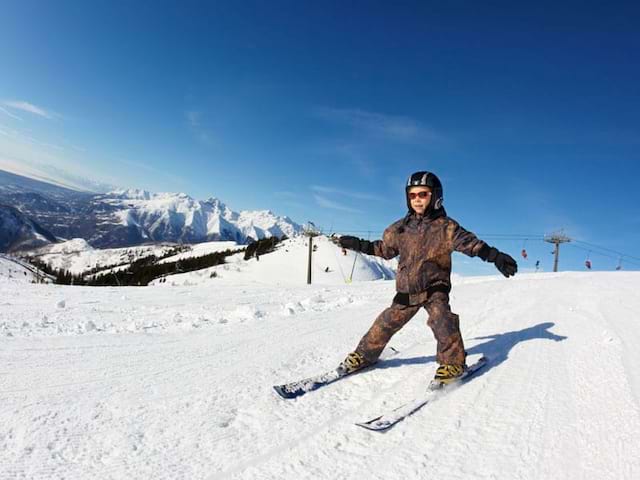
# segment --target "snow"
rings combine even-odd
[[[405,479],[640,479],[640,317],[640,274],[631,272],[528,274],[509,279],[498,277],[455,278],[451,307],[459,314],[470,362],[486,354],[492,362],[473,380],[383,434],[361,430],[354,422],[368,419],[383,408],[400,404],[423,389],[434,371],[435,344],[423,311],[390,341],[401,352],[373,370],[346,379],[295,400],[282,400],[270,386],[318,373],[336,365],[353,348],[379,312],[389,304],[394,293],[393,281],[338,282],[308,286],[298,277],[284,288],[251,278],[247,269],[244,277],[214,278],[192,286],[100,288],[29,284],[5,279],[0,285],[0,478],[134,479],[334,479],[338,478]],[[270,255],[245,263],[263,269]],[[291,275],[292,270],[272,271],[272,277]]]

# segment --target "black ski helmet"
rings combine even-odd
[[[433,173],[426,171],[421,171],[411,174],[408,179],[405,190],[407,205],[410,212],[413,212],[408,195],[410,187],[421,186],[429,187],[432,191],[431,200],[427,207],[427,211],[441,209],[443,205],[443,190],[442,185],[438,177]]]

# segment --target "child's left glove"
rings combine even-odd
[[[352,250],[361,252],[367,254],[373,254],[374,250],[373,243],[369,241],[352,236],[342,235],[338,240],[339,245],[344,248]]]
[[[478,253],[479,257],[488,262],[494,263],[497,269],[507,278],[514,275],[517,271],[517,263],[511,256],[498,250],[494,247],[490,247],[485,244]]]

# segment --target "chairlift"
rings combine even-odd
[[[617,271],[623,270],[622,269],[622,257],[620,257],[618,263],[618,264],[615,269]]]
[[[526,249],[526,245],[527,239],[525,239],[523,243],[522,249],[521,252],[521,256],[526,260],[528,256]]]
[[[585,267],[589,270],[591,270],[592,266],[592,264],[590,260],[590,252],[589,250],[587,257],[585,261]]]

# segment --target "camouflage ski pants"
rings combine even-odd
[[[441,364],[464,364],[466,355],[459,327],[459,316],[451,312],[448,293],[436,292],[423,304],[407,306],[394,303],[377,317],[370,329],[360,341],[356,349],[365,359],[369,363],[375,362],[393,335],[401,329],[423,306],[427,310],[428,316],[427,324],[432,330],[437,342],[437,361]]]

